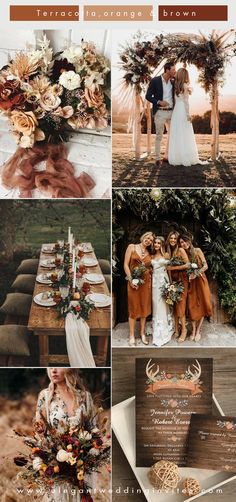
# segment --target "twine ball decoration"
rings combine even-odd
[[[148,474],[149,480],[153,486],[157,489],[168,492],[176,488],[178,484],[180,479],[179,468],[175,463],[168,461],[161,460],[153,465],[150,469]]]
[[[190,497],[193,496],[198,495],[201,491],[201,487],[199,483],[196,479],[192,478],[186,478],[183,483],[183,493]]]

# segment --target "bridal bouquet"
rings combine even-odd
[[[14,459],[15,464],[23,468],[22,478],[28,481],[28,488],[40,488],[49,492],[53,487],[54,483],[63,482],[70,483],[73,487],[79,489],[82,502],[92,502],[92,498],[90,494],[91,490],[86,480],[86,476],[98,471],[104,464],[109,471],[110,448],[110,435],[106,430],[107,416],[102,420],[102,430],[94,425],[94,418],[89,418],[83,415],[81,420],[76,420],[72,421],[69,428],[60,434],[42,416],[42,420],[35,423],[35,430],[30,438],[16,432],[17,435],[23,437],[24,444],[28,446],[30,450],[28,455],[17,456]]]
[[[175,281],[171,283],[166,280],[165,280],[164,284],[161,287],[161,292],[163,297],[168,305],[173,306],[174,306],[174,304],[179,302],[184,291],[184,287],[181,281],[177,282],[178,281]]]
[[[64,142],[68,141],[71,132],[79,128],[105,128],[108,123],[108,99],[105,94],[107,85],[108,75],[110,71],[109,62],[105,57],[97,52],[94,44],[87,42],[72,46],[60,53],[54,54],[49,42],[45,36],[38,42],[39,48],[33,51],[16,53],[15,58],[0,71],[0,110],[8,118],[11,130],[19,147],[11,160],[6,163],[2,178],[4,186],[18,188],[29,196],[32,189],[37,188],[55,197],[84,196],[94,185],[88,177],[83,176],[80,183],[76,183],[73,166],[66,158],[66,153]],[[33,168],[41,164],[39,171]]]
[[[135,286],[138,286],[143,284],[145,283],[144,276],[144,275],[147,270],[146,266],[142,264],[138,266],[133,268],[131,271],[131,278],[129,280],[128,278],[126,279],[131,281],[130,282]]]

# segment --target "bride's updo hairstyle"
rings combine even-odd
[[[188,84],[190,82],[189,75],[188,71],[184,68],[180,68],[177,72],[176,74],[175,81],[175,92],[177,96],[178,96],[184,92],[184,84]]]
[[[178,252],[179,248],[178,242],[179,234],[177,231],[171,231],[167,237],[166,242],[166,250],[170,257],[176,256]],[[175,247],[171,246],[170,244],[170,240],[173,235],[177,236],[176,237],[176,243]]]
[[[155,245],[155,241],[159,240],[161,244],[160,251],[162,256],[164,257],[165,255],[165,241],[164,237],[160,236],[155,236],[154,239],[154,243]],[[154,255],[155,253],[155,248],[154,250]]]
[[[79,373],[79,369],[69,368],[63,368],[64,372],[64,376],[66,385],[68,389],[71,393],[73,397],[75,405],[83,402],[85,402],[86,398],[86,388],[83,383]],[[49,391],[49,405],[52,400],[54,392],[55,392],[56,386],[52,381],[50,375],[50,368],[47,368],[47,372],[50,382],[48,387]]]

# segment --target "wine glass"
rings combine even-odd
[[[70,288],[69,289],[69,285],[61,285],[59,288],[61,295],[62,299],[66,299],[68,297]]]

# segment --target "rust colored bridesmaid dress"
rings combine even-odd
[[[144,275],[144,284],[140,285],[137,290],[132,288],[128,281],[128,309],[129,317],[133,319],[145,318],[151,314],[151,256],[147,255],[144,259],[141,259],[134,247],[134,249],[131,254],[131,257],[129,265],[131,272],[133,268],[143,264],[145,265],[147,269]]]
[[[187,300],[188,292],[188,278],[185,270],[175,270],[177,271],[171,270],[171,275],[172,281],[177,281],[177,282],[181,281],[184,287],[184,291],[182,294],[179,302],[175,304],[175,313],[179,319],[186,315]],[[181,259],[183,257],[177,253],[176,257]]]
[[[188,294],[188,304],[189,316],[192,321],[199,321],[202,317],[211,316],[212,314],[212,310],[211,295],[209,286],[207,278],[204,272],[200,276],[190,281],[189,289]],[[196,259],[199,269],[203,266],[202,260],[198,253],[198,247],[195,251],[196,255]]]

